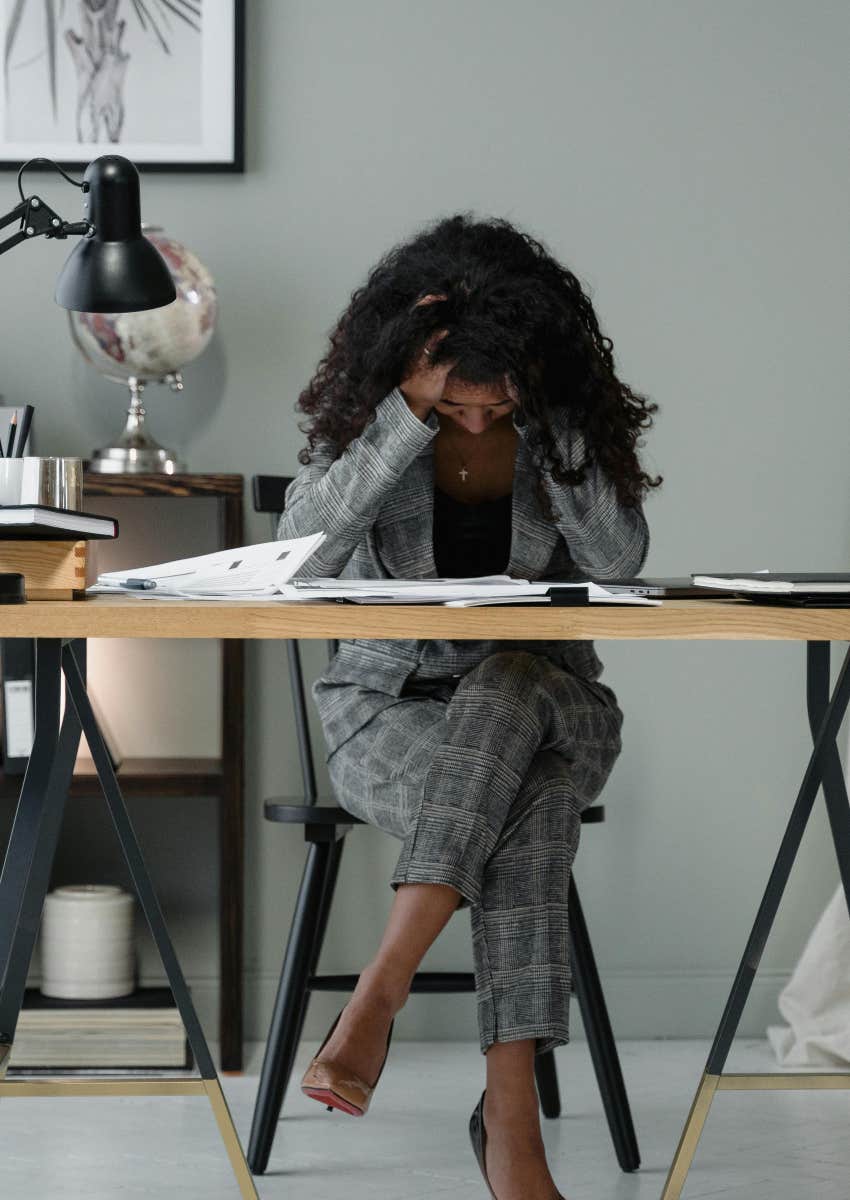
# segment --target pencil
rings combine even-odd
[[[17,428],[17,409],[12,415],[10,423],[10,428],[8,444],[6,452],[6,457],[11,458],[13,457],[13,450]]]

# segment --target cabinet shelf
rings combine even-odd
[[[221,794],[223,777],[221,760],[216,758],[126,758],[116,774],[126,796],[140,795],[181,797],[196,796],[217,796]],[[76,767],[70,791],[71,796],[89,796],[99,794],[100,786],[95,774],[94,765],[90,760],[81,760]],[[0,794],[4,797],[17,796],[23,777],[1,775],[0,780]]]

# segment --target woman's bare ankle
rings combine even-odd
[[[405,1005],[410,989],[411,977],[385,967],[381,963],[371,962],[360,973],[355,994],[366,1003],[385,1009],[392,1017]]]
[[[484,1100],[485,1120],[500,1123],[504,1121],[522,1123],[526,1128],[530,1125],[536,1128],[540,1126],[538,1097],[535,1088],[517,1087],[516,1082],[503,1086],[494,1085],[488,1081]]]
[[[525,1128],[531,1123],[539,1123],[539,1107],[534,1070],[534,1043],[532,1039],[524,1039],[519,1041],[493,1042],[486,1053],[486,1081],[485,1110],[492,1120],[510,1119],[521,1120]]]

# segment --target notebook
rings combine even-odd
[[[34,539],[57,540],[79,540],[95,538],[115,538],[118,534],[118,523],[112,518],[72,510],[35,505],[0,505],[0,540],[19,540]]]

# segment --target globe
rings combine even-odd
[[[69,313],[72,330],[76,343],[92,366],[106,376],[126,382],[132,377],[145,381],[162,380],[170,374],[177,372],[200,355],[210,341],[217,316],[217,297],[212,275],[193,252],[163,232],[145,227],[145,235],[161,254],[169,268],[178,296],[170,305],[145,311],[113,314],[74,312]]]
[[[173,473],[177,466],[174,456],[156,443],[147,432],[141,394],[148,382],[168,383],[175,392],[183,389],[182,369],[205,350],[214,331],[218,310],[216,288],[210,272],[192,251],[157,227],[143,225],[143,233],[161,254],[174,281],[177,297],[171,304],[159,308],[127,313],[95,313],[68,311],[72,339],[86,360],[103,376],[129,388],[131,401],[125,430],[115,445],[95,452],[89,469],[107,472],[158,471]]]

